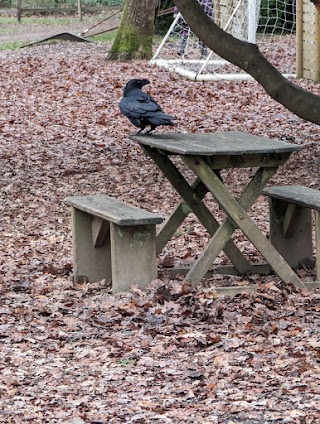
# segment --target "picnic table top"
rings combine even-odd
[[[198,133],[183,134],[179,133],[155,134],[147,134],[131,135],[130,139],[137,142],[142,145],[153,147],[172,154],[185,155],[196,155],[205,156],[224,155],[231,156],[247,154],[263,154],[292,152],[302,150],[301,146],[283,141],[255,136],[247,133],[236,131],[228,132]]]

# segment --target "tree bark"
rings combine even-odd
[[[316,95],[297,86],[287,79],[264,57],[255,44],[249,43],[235,38],[216,25],[203,11],[196,0],[173,0],[193,32],[210,48],[221,57],[238,66],[252,76],[257,82],[261,84],[270,96],[289,110],[298,116],[313,123],[320,124],[320,96]]]
[[[120,26],[110,52],[108,59],[115,60],[149,59],[152,57],[152,46],[154,27],[155,10],[159,0],[127,0],[125,6]]]

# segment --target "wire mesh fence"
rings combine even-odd
[[[295,70],[295,43],[296,13],[295,0],[197,0],[207,15],[219,26],[236,38],[257,44],[268,60],[284,74],[292,75]],[[204,44],[191,30],[176,7],[174,9],[171,18],[171,24],[151,62],[174,70],[193,79],[207,78],[226,79],[230,78],[234,79],[247,78],[241,69],[234,66],[224,60],[215,53],[209,50]]]
[[[114,7],[123,7],[125,0],[0,0],[0,10],[5,9],[16,10],[18,21],[21,21],[22,15],[37,15],[42,14],[53,15],[78,13],[81,20],[82,16],[82,13],[98,13],[104,10]]]

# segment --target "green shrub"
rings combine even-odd
[[[0,8],[10,8],[15,6],[13,5],[11,0],[0,0]]]
[[[155,34],[159,35],[163,35],[167,32],[170,27],[170,26],[173,21],[173,14],[169,14],[157,17],[155,23]],[[174,4],[172,0],[162,0],[161,3],[161,10],[163,10],[174,6]]]

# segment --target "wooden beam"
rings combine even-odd
[[[109,222],[98,217],[93,217],[92,224],[92,237],[93,247],[97,248],[103,246],[105,243],[109,234],[110,224]]]
[[[157,254],[159,254],[163,249],[168,242],[174,235],[181,224],[191,211],[191,210],[187,204],[181,201],[176,207],[173,212],[164,224],[157,235],[157,239],[156,243],[157,249]]]
[[[247,286],[233,286],[227,287],[229,286],[219,287],[213,287],[213,288],[217,293],[218,297],[221,296],[229,295],[230,296],[234,296],[238,294],[256,292],[258,287],[258,285],[249,285]],[[320,287],[320,281],[316,282],[309,282],[303,283],[307,286],[305,287],[310,290],[315,289],[319,289]]]
[[[297,78],[302,78],[303,76],[303,0],[297,0],[296,26],[296,72]]]
[[[213,238],[209,243],[197,262],[193,266],[187,276],[188,280],[194,283],[199,281],[210,267],[210,265],[219,254],[232,235],[237,226],[236,222],[232,222],[227,218],[216,232]],[[240,198],[239,202],[246,205],[246,209],[249,209],[261,192],[264,187],[275,172],[277,168],[260,168],[254,177],[244,191]],[[211,177],[214,173],[203,160],[202,158],[197,159],[185,157],[185,161],[205,183],[222,208],[229,213],[229,208],[226,208],[217,198]],[[224,185],[219,178],[219,193],[225,197],[225,193],[237,203],[237,201],[230,196]],[[214,180],[218,179],[215,175]]]
[[[74,281],[76,282],[84,280],[91,281],[91,282],[105,280],[108,286],[112,280],[111,255],[110,240],[108,236],[106,242],[98,248],[93,247],[92,232],[92,216],[89,214],[72,207],[72,235],[74,271]]]
[[[78,3],[77,7],[78,5],[78,13],[79,21],[82,22],[83,18],[82,0],[78,0],[77,4]]]
[[[157,255],[161,252],[167,243],[173,236],[178,228],[182,223],[191,211],[190,207],[184,202],[180,202],[175,208],[173,212],[167,220],[162,226],[159,231],[157,235],[156,243]],[[199,179],[195,179],[197,180],[192,184],[192,187],[200,198],[202,199],[208,191],[207,189]]]
[[[291,153],[282,152],[284,153],[273,153],[272,157],[268,157],[268,161],[266,161],[266,154],[242,154],[230,156],[225,155],[219,156],[217,155],[209,158],[208,163],[211,169],[219,169],[239,168],[262,167],[260,166],[269,167],[278,167],[284,164],[287,160]]]
[[[285,212],[282,225],[282,229],[283,237],[286,237],[287,235],[290,224],[296,208],[296,205],[289,203]]]
[[[208,279],[213,277],[213,275],[220,275],[239,276],[241,275],[234,266],[230,265],[224,265],[222,266],[217,266],[212,269],[207,271],[204,277]],[[268,275],[274,273],[269,264],[263,263],[258,264],[256,263],[251,263],[253,271],[252,275],[256,274],[261,275]],[[186,276],[190,270],[190,267],[176,267],[168,269],[169,274],[175,277],[179,275],[182,276]],[[196,261],[195,261],[190,265],[192,266]]]
[[[17,19],[20,24],[21,20],[22,10],[21,5],[22,1],[21,0],[17,0]]]
[[[147,288],[151,281],[157,278],[157,270],[156,257],[155,240],[156,236],[155,225],[127,226],[119,226],[110,222],[111,263],[112,271],[112,292],[116,293],[129,291],[131,285],[137,285],[141,288]]]
[[[219,224],[208,209],[203,203],[201,198],[188,183],[176,167],[167,156],[160,153],[154,148],[144,145],[143,148],[154,161],[180,195],[184,200],[188,206],[195,214],[208,231],[212,236],[219,227]],[[246,273],[251,272],[251,268],[250,264],[231,240],[224,246],[224,251],[238,270],[242,273]]]
[[[267,182],[276,169],[268,168],[260,169],[259,179],[254,178],[246,188],[241,197],[239,202],[232,197],[225,186],[200,156],[191,158],[186,156],[184,159],[188,165],[200,178],[212,193],[223,210],[227,213],[230,218],[223,223],[217,231],[209,244],[208,248],[202,254],[195,267],[192,268],[187,276],[187,280],[197,282],[201,277],[209,268],[211,261],[216,258],[228,239],[232,236],[235,228],[240,228],[247,237],[255,246],[281,279],[287,283],[292,283],[297,287],[306,287],[296,274],[268,240],[263,235],[259,229],[249,217],[246,212],[261,192]]]
[[[316,14],[315,19],[315,78],[315,82],[320,82],[320,2],[318,1],[316,5],[317,8],[319,13]]]
[[[320,282],[320,211],[314,211],[315,217],[315,230],[316,250],[316,274],[317,280],[319,280]]]

